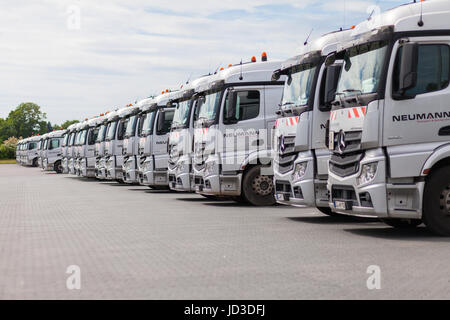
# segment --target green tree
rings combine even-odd
[[[9,136],[19,136],[28,137],[36,133],[43,134],[48,132],[46,118],[46,114],[41,111],[39,106],[34,103],[29,102],[25,103],[22,103],[14,110],[10,112],[6,120],[9,127],[11,131]]]
[[[66,129],[71,125],[76,123],[80,123],[79,122],[78,120],[68,120],[66,121],[59,126],[55,125],[54,124],[54,128],[58,127],[60,129]]]
[[[0,141],[3,141],[14,135],[14,133],[11,127],[9,121],[1,118],[0,119]]]

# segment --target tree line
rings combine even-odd
[[[80,121],[76,120],[68,120],[59,125],[57,124],[52,124],[46,120],[46,113],[42,112],[40,106],[31,102],[22,103],[9,113],[6,119],[0,118],[0,141],[4,141],[12,137],[21,137],[25,138],[30,136],[39,134],[40,135],[56,130],[65,129],[72,124]]]
[[[5,159],[11,159],[15,158],[15,153],[16,145],[20,138],[25,138],[34,135],[41,135],[56,130],[67,129],[71,124],[79,122],[78,120],[68,120],[59,125],[57,124],[52,124],[46,120],[46,113],[42,112],[40,106],[31,102],[22,103],[9,113],[5,119],[0,118],[0,160]]]

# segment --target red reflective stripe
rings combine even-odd
[[[348,111],[348,118],[352,118],[350,111]]]
[[[293,118],[289,118],[290,124],[293,125],[294,125],[294,121]]]
[[[361,107],[362,112],[365,116],[366,112],[366,107]]]
[[[353,112],[356,118],[359,118],[359,115],[358,108],[353,108]]]
[[[299,117],[296,117],[295,120],[297,124],[299,121]]]

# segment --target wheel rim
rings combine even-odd
[[[440,208],[441,214],[442,212],[444,216],[450,216],[450,185],[448,185],[441,191],[440,198]]]
[[[273,189],[273,183],[272,179],[268,176],[263,176],[259,175],[254,178],[252,185],[252,188],[255,193],[262,196],[266,196],[272,193]]]

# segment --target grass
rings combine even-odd
[[[9,160],[0,160],[0,164],[15,164],[16,162],[16,160],[15,159],[11,159]]]

